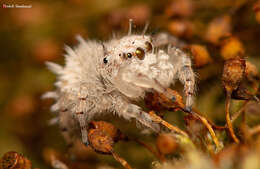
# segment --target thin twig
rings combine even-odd
[[[165,160],[165,157],[163,156],[161,156],[163,155],[159,153],[155,150],[149,145],[137,139],[134,139],[134,141],[143,146],[150,151],[150,152],[154,154],[154,156],[155,156],[162,162],[166,161]]]
[[[116,160],[120,163],[121,163],[122,166],[127,169],[133,169],[131,167],[127,162],[127,161],[122,158],[117,154],[115,152],[111,152],[115,160]]]
[[[204,117],[210,125],[210,127],[211,125],[213,129],[220,130],[224,130],[228,127],[224,126],[219,126],[215,124],[211,121],[208,119]],[[198,111],[198,110],[193,108],[192,111],[201,117],[203,117],[202,113]]]
[[[160,117],[155,114],[155,112],[151,111],[149,113],[152,118],[153,118],[153,122],[154,121],[161,124],[171,130],[174,131],[179,134],[184,135],[182,136],[188,137],[188,134],[184,131],[180,129],[179,128],[172,125],[165,121]]]
[[[240,109],[232,115],[230,119],[231,123],[233,123],[241,114],[242,113],[243,113],[247,105],[247,103],[250,101],[246,100],[248,101],[245,101]],[[228,129],[227,123],[225,126],[218,126],[216,125],[212,122],[208,120],[208,121],[211,125],[213,128],[213,129],[220,130],[224,130]],[[197,114],[197,111],[196,112]]]
[[[230,105],[231,95],[228,91],[227,93],[225,107],[226,117],[226,121],[229,132],[233,140],[237,143],[239,143],[239,140],[236,136],[233,129],[231,120],[230,119],[230,111],[229,113],[230,109]]]
[[[194,112],[190,114],[194,115],[193,116],[197,118],[205,125],[209,132],[213,140],[213,141],[215,144],[217,148],[217,149],[221,149],[221,146],[217,137],[211,125],[206,118],[201,115],[200,115],[197,113]]]

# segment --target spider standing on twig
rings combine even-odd
[[[127,120],[134,119],[139,123],[159,133],[160,129],[159,124],[153,121],[151,116],[145,112],[138,106],[132,103],[133,100],[137,100],[144,97],[145,92],[153,90],[157,92],[165,94],[168,98],[175,99],[166,89],[178,79],[183,83],[186,100],[186,110],[190,112],[192,106],[195,87],[195,76],[191,66],[191,59],[182,51],[168,44],[168,50],[159,49],[162,43],[157,43],[159,39],[155,39],[151,36],[145,35],[148,25],[147,23],[142,34],[132,34],[132,21],[130,18],[128,35],[118,38],[114,38],[106,42],[102,43],[90,40],[85,41],[80,37],[78,37],[79,45],[73,49],[66,47],[65,63],[64,67],[50,62],[46,63],[51,71],[57,74],[56,91],[45,93],[44,98],[54,98],[57,102],[52,106],[51,110],[59,113],[59,124],[67,141],[70,139],[70,134],[78,123],[81,129],[82,142],[88,146],[88,134],[86,129],[91,119],[95,116],[104,113],[112,113]],[[164,44],[169,43],[166,38]]]

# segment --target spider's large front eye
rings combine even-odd
[[[145,43],[146,47],[146,51],[148,52],[152,50],[152,44],[150,42],[146,41]]]
[[[105,57],[103,60],[103,61],[106,65],[108,62],[107,58]]]
[[[145,52],[142,48],[138,47],[135,52],[136,56],[141,60],[143,60],[145,55]]]

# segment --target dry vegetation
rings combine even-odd
[[[0,156],[0,169],[30,169],[34,168],[81,169],[139,168],[172,169],[260,169],[260,118],[259,87],[260,49],[259,45],[260,29],[260,0],[206,0],[136,1],[110,0],[100,1],[69,0],[65,1],[32,1],[32,9],[0,9],[0,18],[2,24],[0,30],[1,39],[0,86]],[[151,34],[158,32],[168,32],[173,36],[172,43],[181,48],[191,56],[197,76],[197,91],[196,102],[191,113],[184,110],[182,87],[178,84],[168,89],[176,98],[174,102],[162,94],[158,93],[147,93],[145,99],[139,103],[148,112],[155,122],[160,123],[169,132],[156,135],[137,129],[134,123],[128,123],[115,117],[105,117],[90,124],[88,130],[90,146],[86,147],[79,140],[71,145],[66,145],[57,126],[50,126],[52,114],[48,111],[52,100],[41,100],[40,96],[46,91],[50,90],[55,77],[43,66],[45,61],[63,62],[63,43],[75,45],[75,35],[80,33],[84,38],[107,39],[114,33],[126,34],[127,30],[129,17],[133,19],[135,24],[135,31],[140,31],[148,20],[151,24],[149,30]]]

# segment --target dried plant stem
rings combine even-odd
[[[216,136],[216,135],[211,125],[206,118],[202,116],[197,113],[192,113],[192,115],[196,118],[197,118],[205,125],[209,132],[213,140],[213,141],[215,144],[217,148],[217,149],[221,149],[221,146],[217,137]]]
[[[132,169],[132,167],[128,164],[126,160],[125,160],[117,154],[115,152],[111,152],[113,157],[114,157],[114,159],[118,161],[120,163],[121,163],[122,166],[127,169]]]
[[[161,154],[159,153],[155,150],[149,145],[137,139],[134,139],[134,141],[143,146],[147,149],[152,153],[153,153],[155,157],[156,157],[162,162],[166,161],[165,160],[165,157]]]
[[[151,111],[149,113],[152,118],[153,118],[153,122],[154,121],[161,124],[162,125],[166,127],[172,131],[173,131],[186,137],[188,137],[188,134],[184,131],[180,129],[179,128],[172,125],[165,121],[160,117],[155,114],[155,112]]]
[[[206,119],[208,124],[210,125],[212,129],[220,130],[224,130],[228,127],[222,126],[218,126],[216,125],[208,119],[202,116],[202,113],[197,110],[198,109],[193,109],[192,111],[199,116],[205,118]],[[201,120],[200,118],[199,120]]]
[[[240,109],[231,116],[230,121],[233,123],[241,114],[242,113],[243,113],[247,105],[247,103],[250,101],[246,100],[248,101],[245,101]],[[227,123],[225,126],[218,126],[216,125],[212,122],[208,120],[208,121],[212,127],[213,129],[220,130],[224,130],[228,129]],[[201,114],[197,112],[199,111],[195,111],[196,113]]]
[[[236,136],[233,129],[232,124],[230,117],[230,107],[231,95],[228,91],[227,93],[225,107],[226,117],[226,121],[229,132],[233,140],[237,143],[239,143],[239,140]]]

